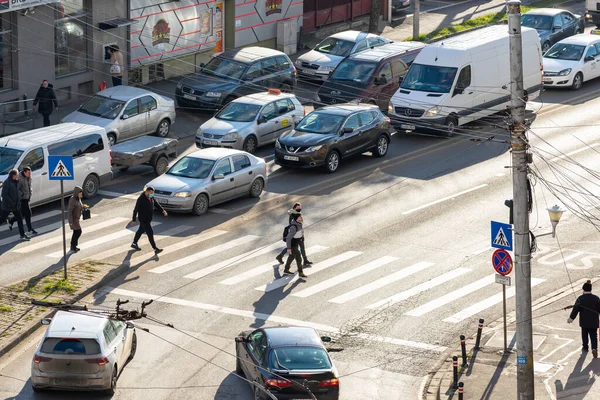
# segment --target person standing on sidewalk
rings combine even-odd
[[[18,189],[21,197],[21,206],[20,210],[22,215],[25,219],[28,230],[29,235],[36,235],[37,233],[32,226],[31,217],[32,215],[30,205],[30,201],[32,193],[31,182],[31,169],[29,166],[25,166],[19,175],[18,185]],[[12,230],[12,227],[16,220],[16,216],[12,216],[14,217],[10,220],[9,229]]]
[[[600,316],[600,298],[592,293],[592,284],[589,279],[582,287],[584,293],[577,298],[567,322],[572,323],[579,313],[579,324],[581,329],[582,339],[582,350],[585,352],[589,351],[588,345],[588,341],[591,342],[592,352],[594,358],[598,358],[598,329],[600,325],[599,314]]]
[[[296,202],[293,206],[288,212],[289,216],[288,225],[291,224],[294,215],[301,213],[302,208],[301,203]],[[304,266],[312,265],[312,262],[308,260],[305,249],[304,235],[299,243],[301,254],[304,261]],[[280,264],[284,264],[283,257],[287,252],[287,248],[284,248],[276,258],[276,259]]]
[[[19,182],[19,174],[18,170],[14,169],[9,171],[8,178],[4,181],[1,192],[2,201],[0,211],[0,224],[7,222],[9,225],[9,229],[12,230],[12,225],[8,217],[12,212],[14,218],[17,222],[21,239],[26,241],[30,240],[28,236],[25,235],[21,211],[20,213],[21,203],[21,198],[18,186]]]
[[[307,277],[303,272],[303,268],[301,254],[299,247],[300,242],[303,237],[303,226],[302,228],[303,218],[301,213],[293,214],[293,215],[286,239],[287,251],[289,255],[284,268],[284,274],[291,274],[290,267],[293,260],[296,260],[297,267],[299,276],[304,278]]]
[[[43,124],[45,128],[51,125],[50,120],[50,116],[52,113],[54,107],[57,111],[59,109],[57,99],[52,85],[47,80],[43,80],[42,84],[39,89],[33,103],[34,111],[36,106],[38,106],[38,111],[43,117]]]
[[[79,239],[82,233],[82,229],[80,223],[80,219],[82,214],[83,206],[81,199],[83,195],[82,187],[75,186],[73,194],[70,199],[68,205],[67,213],[69,226],[73,232],[71,240],[70,250],[73,252],[77,252],[81,250],[77,247]]]
[[[108,50],[110,54],[110,60],[111,66],[109,71],[111,75],[113,87],[122,85],[122,77],[123,61],[123,57],[120,51],[120,48],[116,45],[111,45]]]
[[[136,219],[139,219],[140,224],[139,228],[134,237],[133,242],[130,247],[138,251],[142,249],[138,245],[138,241],[143,233],[146,233],[149,241],[156,255],[157,255],[164,250],[157,247],[154,240],[153,230],[151,225],[154,209],[161,211],[164,216],[168,215],[161,205],[154,198],[154,187],[147,187],[145,191],[138,198],[133,212],[132,225],[136,226]]]

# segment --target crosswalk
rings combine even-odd
[[[94,218],[83,222],[84,235],[79,245],[81,252],[69,255],[74,260],[95,260],[133,266],[145,266],[140,272],[184,282],[205,279],[224,293],[239,293],[252,297],[273,296],[281,301],[280,294],[289,302],[300,302],[308,298],[316,298],[317,304],[342,310],[349,306],[366,312],[394,307],[393,312],[407,319],[431,317],[442,323],[455,324],[481,317],[502,302],[502,288],[494,281],[494,274],[485,273],[478,269],[441,265],[439,260],[411,260],[367,250],[358,251],[307,243],[307,252],[316,263],[304,269],[307,278],[303,279],[296,273],[285,275],[275,257],[286,245],[281,241],[276,242],[257,233],[252,235],[211,228],[201,232],[191,223],[178,226],[169,226],[163,218],[152,223],[156,231],[155,240],[164,251],[156,257],[145,241],[141,242],[142,252],[135,252],[129,247],[136,228],[129,225],[130,218],[112,215],[105,219]],[[62,239],[60,211],[50,211],[33,217],[38,235],[29,242],[18,243],[18,236],[0,233],[0,265],[5,252],[46,258],[53,263],[62,257],[60,246]],[[532,286],[542,285],[544,279],[532,278]],[[507,288],[507,298],[515,297],[515,288]]]

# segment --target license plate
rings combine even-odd
[[[551,83],[552,81],[552,79],[546,78],[544,78],[543,81],[545,83]]]
[[[187,94],[185,94],[182,96],[186,99],[192,100],[196,100],[196,96],[191,95]]]
[[[204,140],[203,143],[207,145],[218,145],[219,143],[218,141],[210,140]]]
[[[163,204],[168,204],[168,199],[165,199],[157,198],[158,203]]]
[[[414,130],[417,128],[413,125],[405,124],[400,124],[400,128],[406,130]]]
[[[303,73],[307,75],[315,75],[315,72],[311,70],[303,70]]]
[[[284,155],[284,160],[295,161],[299,161],[299,157],[298,156],[294,156]]]

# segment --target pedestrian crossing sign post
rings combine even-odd
[[[48,156],[49,180],[55,180],[60,181],[61,203],[62,218],[63,250],[64,279],[67,280],[67,269],[66,246],[65,210],[64,197],[64,186],[63,181],[68,180],[74,180],[73,156]]]
[[[509,251],[513,251],[513,244],[512,225],[498,222],[494,221],[491,221],[491,247],[505,250]]]

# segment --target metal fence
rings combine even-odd
[[[0,125],[1,123],[0,137],[6,136],[25,131],[30,130],[35,128],[35,120],[33,110],[33,99],[28,99],[26,94],[22,100],[18,100],[0,103]]]

